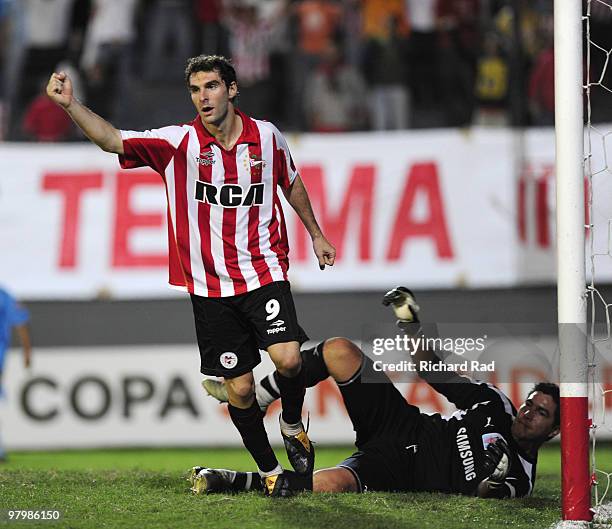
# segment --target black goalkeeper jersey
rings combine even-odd
[[[431,375],[421,373],[422,377],[438,392],[442,394],[457,407],[458,411],[447,417],[436,414],[422,414],[422,423],[414,450],[415,478],[414,486],[418,490],[433,490],[474,495],[479,483],[488,476],[483,472],[485,447],[500,436],[506,441],[512,454],[509,474],[501,487],[490,492],[493,497],[518,497],[530,495],[534,485],[537,460],[531,458],[518,447],[511,434],[511,426],[517,411],[507,396],[491,384],[450,372]]]

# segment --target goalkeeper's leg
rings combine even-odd
[[[406,472],[400,456],[405,449],[404,444],[389,440],[410,439],[419,425],[421,418],[419,409],[408,404],[384,373],[374,372],[370,361],[353,342],[343,338],[333,338],[324,342],[321,355],[328,372],[337,383],[356,434],[356,445],[361,450],[335,467],[316,471],[313,477],[313,492],[360,492],[364,490],[407,490],[403,476]],[[361,378],[367,371],[369,381],[375,376],[376,383],[364,383]]]
[[[224,469],[217,469],[201,467],[192,467],[188,479],[190,483],[192,492],[196,494],[233,493],[253,491],[263,491],[264,487],[258,472],[242,472]],[[320,470],[314,473],[312,488],[313,492],[359,492],[358,484],[352,472],[345,468],[335,467]]]
[[[356,443],[358,447],[372,438],[382,434],[392,435],[411,427],[420,417],[419,409],[408,404],[388,378],[384,372],[374,371],[371,360],[363,354],[355,344],[346,338],[331,338],[320,344],[315,348],[303,351],[302,356],[308,388],[331,376],[335,380],[342,395],[348,413],[357,435]],[[278,391],[274,388],[274,379],[275,373],[271,373],[256,385],[256,396],[260,406],[266,406],[280,396]],[[362,376],[366,372],[368,383],[362,383]]]

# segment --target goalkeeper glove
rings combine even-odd
[[[502,438],[498,438],[487,446],[484,457],[485,461],[484,466],[485,471],[488,476],[488,481],[493,484],[500,484],[504,481],[510,470],[511,466],[511,454],[507,442]]]
[[[397,325],[403,330],[407,332],[411,331],[414,326],[410,324],[417,324],[416,327],[419,328],[418,324],[419,322],[418,313],[420,309],[416,302],[414,295],[410,290],[403,286],[399,286],[387,292],[383,297],[382,303],[385,307],[391,305],[397,319]]]

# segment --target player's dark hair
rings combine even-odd
[[[217,71],[228,89],[233,82],[236,82],[236,73],[230,59],[219,55],[200,55],[188,59],[185,71],[185,83],[189,86],[190,76],[194,73],[201,72],[208,72]],[[234,98],[231,98],[232,103]]]
[[[560,426],[560,393],[559,386],[556,384],[548,382],[539,382],[530,390],[529,395],[537,391],[548,395],[552,397],[556,405],[555,413],[554,418],[554,426]]]

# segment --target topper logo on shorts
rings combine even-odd
[[[232,369],[236,366],[238,362],[238,358],[236,354],[232,352],[223,352],[220,357],[220,361],[221,365],[227,369]]]
[[[284,320],[280,319],[278,319],[270,324],[271,328],[267,329],[267,334],[275,334],[277,333],[286,331],[286,327],[284,325]]]
[[[218,187],[212,184],[201,181],[196,181],[195,190],[195,200],[213,205],[220,205],[226,208],[233,208],[241,206],[259,206],[264,204],[264,197],[265,183],[260,183],[252,184],[245,190],[242,186],[235,184],[225,184]]]

